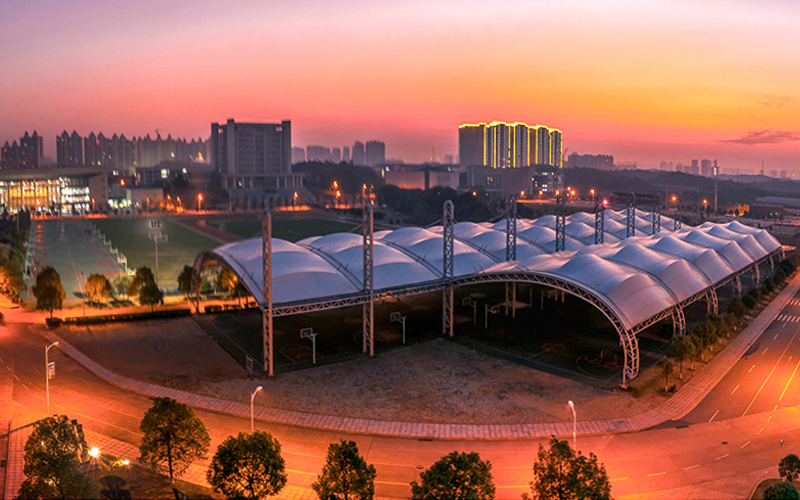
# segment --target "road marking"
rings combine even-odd
[[[689,467],[685,467],[684,470],[688,470],[699,467],[700,465],[701,464],[697,464]]]
[[[715,417],[716,417],[720,410],[717,410],[712,416],[709,420],[710,423]]]
[[[742,448],[743,448],[750,444],[751,441],[749,440],[741,446],[739,447]]]
[[[26,384],[22,383],[21,384],[26,390],[30,390],[29,389]]]
[[[778,334],[776,334],[773,338],[773,340],[776,340],[778,336]]]
[[[753,398],[745,410],[742,416],[745,416],[754,403],[756,399],[759,395],[776,369],[781,360],[787,351],[791,343],[791,341],[786,347],[781,355],[778,359],[770,372]],[[800,327],[795,332],[792,341],[796,338],[799,331],[800,333]]]
[[[773,411],[777,410],[778,406],[777,404],[776,404],[773,410]]]
[[[739,385],[737,385],[731,393],[731,395],[733,395],[739,387]]]
[[[757,433],[758,436],[764,429],[763,426]]]
[[[754,369],[755,365],[752,365],[750,369],[748,370],[748,374],[749,373]]]
[[[791,382],[797,371],[800,366],[800,362],[799,360],[791,376],[779,398],[779,401],[781,401],[785,394]]]
[[[654,473],[648,474],[648,477],[652,477],[657,476],[664,475],[666,474],[666,470],[665,472]]]
[[[772,417],[772,415],[769,415],[767,421],[768,424],[771,421]]]
[[[767,346],[762,353],[762,356],[767,352],[768,348]]]
[[[622,477],[618,478],[613,478],[609,480],[610,482],[619,481],[627,480],[630,478],[628,477]],[[402,483],[405,484],[407,483]]]
[[[716,461],[729,456],[730,455],[729,453],[724,455],[723,455],[716,458],[715,457],[715,461]]]

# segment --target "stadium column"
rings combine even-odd
[[[443,279],[445,282],[445,288],[443,292],[443,334],[453,337],[453,298],[454,292],[452,282],[454,267],[454,206],[452,200],[448,200],[444,202],[443,211],[442,226],[443,244]]]
[[[262,213],[262,328],[263,362],[264,372],[270,377],[274,376],[273,357],[273,302],[272,279],[272,225],[271,212],[266,208]]]
[[[732,281],[733,289],[735,296],[735,297],[740,298],[742,295],[742,291],[741,274],[739,273],[735,273]]]
[[[706,291],[707,313],[711,313],[718,314],[718,297],[716,291],[713,287],[709,287]]]
[[[373,275],[374,269],[374,248],[373,244],[374,228],[373,221],[374,219],[372,206],[366,198],[363,198],[362,222],[363,240],[363,290],[368,296],[368,302],[363,305],[363,352],[374,357],[374,279]]]
[[[678,335],[685,335],[686,331],[686,322],[684,313],[682,307],[676,305],[673,310],[671,317],[673,322],[673,336]]]

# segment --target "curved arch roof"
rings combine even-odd
[[[745,226],[735,221],[725,224],[708,223],[675,231],[671,219],[662,216],[661,231],[652,236],[652,215],[636,214],[636,236],[626,238],[626,212],[606,210],[604,244],[594,245],[594,214],[575,213],[565,219],[565,251],[555,253],[555,216],[544,216],[537,220],[517,220],[517,261],[506,262],[506,220],[494,224],[461,222],[455,225],[454,278],[466,277],[483,273],[530,273],[557,278],[590,292],[613,310],[628,329],[720,282],[780,248],[779,242],[766,231]],[[328,300],[362,293],[363,265],[362,235],[338,233],[308,238],[295,243],[273,239],[273,300],[276,305]],[[443,254],[442,227],[430,228],[410,227],[374,233],[374,287],[376,291],[399,289],[443,280]],[[257,238],[221,246],[213,251],[238,275],[257,300],[261,298],[261,239]]]

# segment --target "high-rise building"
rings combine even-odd
[[[494,168],[519,168],[533,165],[563,167],[562,154],[562,131],[539,125],[532,127],[520,122],[508,123],[495,121],[490,123],[466,124],[459,125],[459,161],[462,166],[477,165],[490,166]]]
[[[362,166],[366,164],[365,145],[359,141],[356,141],[353,146],[352,155],[352,161],[353,165],[357,165]]]
[[[342,153],[341,148],[335,147],[331,149],[331,162],[339,164],[342,160]]]
[[[342,162],[348,163],[351,159],[350,152],[350,147],[345,145],[342,149]]]
[[[478,124],[464,124],[459,126],[459,158],[460,164],[465,166],[476,165],[484,165],[484,160],[485,122]]]
[[[11,145],[6,141],[2,149],[0,156],[0,168],[5,169],[19,169],[19,146],[15,140]]]
[[[41,168],[44,166],[43,147],[43,139],[35,130],[32,136],[26,131],[24,135],[20,140],[19,147],[19,168]]]
[[[366,142],[365,155],[366,165],[372,167],[385,163],[385,143],[377,140],[370,140]]]
[[[306,160],[306,153],[304,148],[298,147],[292,147],[292,160],[291,160],[293,164],[305,162]]]
[[[228,119],[226,124],[222,125],[215,123],[211,123],[211,152],[212,164],[222,178],[223,187],[228,190],[239,189],[276,189],[302,186],[302,175],[292,173],[291,164],[291,122],[287,120],[277,124],[247,123],[237,123],[232,119]]]
[[[306,147],[306,157],[308,162],[327,162],[331,161],[331,153],[330,148],[325,147],[316,145],[311,145]]]
[[[708,159],[701,160],[700,175],[707,177],[711,177],[713,174],[713,167],[712,160]]]
[[[57,167],[78,166],[83,165],[83,140],[75,131],[70,135],[64,130],[61,135],[56,137],[57,163]]]

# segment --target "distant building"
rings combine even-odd
[[[15,140],[11,145],[6,141],[2,149],[0,156],[0,168],[5,169],[19,169],[19,146]]]
[[[357,140],[353,145],[352,156],[352,161],[353,165],[364,166],[366,163],[365,145]]]
[[[451,168],[430,166],[428,165],[405,165],[401,166],[395,165],[385,169],[383,174],[386,184],[395,186],[405,189],[417,189],[424,190],[436,187],[446,187],[454,189],[459,189],[459,172]]]
[[[691,171],[689,172],[693,175],[700,175],[700,167],[699,162],[697,159],[693,159],[691,165]]]
[[[614,166],[614,159],[613,155],[604,155],[580,154],[574,152],[567,157],[566,168],[588,168],[600,170],[613,170]]]
[[[293,164],[305,162],[306,160],[306,152],[304,148],[298,147],[292,147],[292,160],[291,160]]]
[[[495,121],[490,123],[465,124],[459,125],[459,161],[462,166],[489,166],[496,169],[521,168],[536,165],[547,165],[562,168],[563,137],[561,131],[541,125],[532,127],[520,122],[508,123]]]
[[[311,145],[306,147],[306,161],[311,162],[330,162],[332,158],[330,148],[325,147],[316,145]]]
[[[212,123],[210,143],[212,166],[220,174],[222,185],[226,190],[243,189],[276,189],[302,186],[302,175],[292,173],[291,164],[291,121],[286,121],[276,124],[254,123],[237,123],[232,119],[228,119],[226,124]]]
[[[707,177],[712,177],[714,172],[713,161],[709,159],[702,159],[701,162],[700,171],[700,175]]]
[[[386,159],[385,152],[385,143],[380,141],[372,140],[366,142],[365,153],[366,166],[376,166],[385,163]]]
[[[342,153],[341,148],[335,147],[331,149],[331,162],[339,164],[342,160]]]
[[[555,179],[558,169],[554,167],[525,167],[501,169],[496,169],[489,166],[466,166],[461,174],[459,189],[464,190],[482,189],[493,199],[507,197],[511,195],[528,198],[538,194],[535,178],[542,170],[553,171],[552,181],[548,185],[548,189],[555,189]]]
[[[444,155],[444,163],[448,165],[452,165],[456,164],[456,159],[454,155]]]
[[[781,170],[780,174],[780,178],[782,179],[786,179],[787,177],[787,171],[785,170]]]
[[[57,167],[78,166],[83,165],[83,141],[80,135],[75,131],[70,135],[64,130],[61,135],[56,137]]]
[[[342,162],[348,163],[351,159],[350,152],[350,147],[345,145],[342,149]]]
[[[0,206],[12,213],[22,209],[53,213],[83,213],[95,210],[104,210],[108,203],[108,176],[105,169],[94,167],[65,167],[63,168],[49,168],[6,170],[0,171]]]

